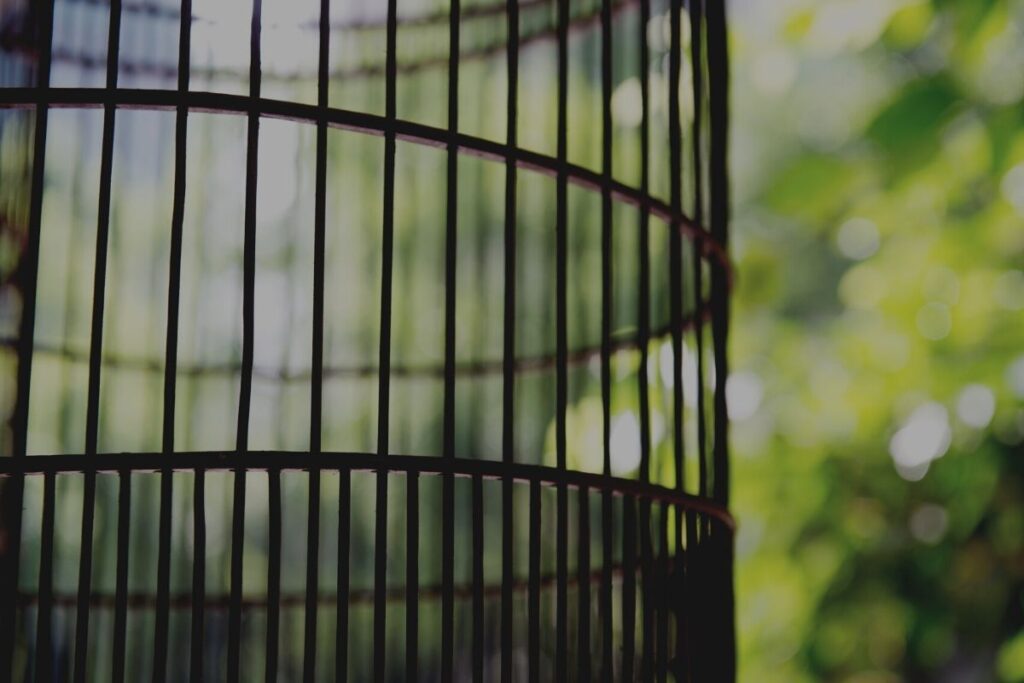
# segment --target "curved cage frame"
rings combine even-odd
[[[668,1],[668,199],[650,192],[650,83],[641,85],[642,169],[638,186],[616,179],[612,165],[612,30],[618,11],[638,4],[641,73],[647,73],[651,0],[603,0],[587,5],[566,0],[514,0],[403,16],[393,0],[382,18],[331,19],[331,0],[319,0],[319,19],[302,27],[318,37],[317,72],[263,73],[260,60],[261,0],[252,1],[249,69],[194,68],[191,62],[192,0],[182,0],[177,10],[159,2],[110,0],[106,56],[53,46],[53,0],[33,3],[21,26],[3,33],[2,48],[34,76],[34,85],[0,88],[0,110],[27,109],[33,121],[22,222],[1,215],[18,244],[15,267],[1,274],[20,301],[17,333],[0,340],[18,368],[8,451],[1,459],[4,547],[1,558],[0,671],[47,681],[60,673],[54,610],[75,608],[73,662],[65,663],[77,681],[87,678],[91,611],[113,611],[109,659],[115,679],[125,679],[128,612],[147,609],[154,614],[152,673],[155,680],[210,675],[210,629],[224,627],[226,678],[239,681],[243,664],[243,614],[252,607],[265,613],[265,667],[268,680],[279,674],[282,609],[301,609],[304,632],[301,678],[329,675],[318,661],[318,618],[334,606],[334,675],[349,676],[351,610],[364,603],[371,612],[372,674],[375,680],[466,677],[580,679],[733,680],[732,519],[729,514],[725,383],[730,284],[726,142],[728,74],[723,0]],[[447,155],[447,206],[456,206],[458,157],[471,154],[505,166],[503,357],[483,360],[456,358],[456,212],[449,207],[446,224],[444,362],[436,365],[391,363],[396,144],[400,141],[439,148]],[[255,450],[248,443],[254,363],[256,184],[260,121],[275,117],[316,131],[312,364],[308,373],[267,375],[277,382],[310,381],[309,449],[305,452]],[[103,354],[104,296],[116,111],[167,110],[175,114],[175,158],[164,366]],[[178,338],[188,119],[194,111],[244,116],[247,123],[241,362],[235,368],[178,364]],[[87,352],[38,343],[35,336],[49,111],[61,108],[103,110],[103,136],[90,346]],[[342,129],[384,138],[380,354],[374,364],[331,366],[324,359],[327,130]],[[516,187],[521,171],[550,175],[556,181],[556,347],[553,353],[523,355],[516,350]],[[653,473],[649,428],[641,429],[641,462],[635,479],[611,473],[611,358],[626,348],[637,352],[641,423],[650,425],[645,396],[649,347],[659,339],[671,348],[674,485]],[[338,548],[351,544],[353,523],[373,524],[373,587],[349,586],[350,555],[339,550],[335,589],[323,590],[317,562],[307,561],[305,591],[282,591],[282,475],[304,471],[309,481],[307,559],[321,555],[322,474],[338,476]],[[644,236],[653,217],[669,226],[670,313],[667,323],[653,328],[650,319],[650,255],[641,255],[638,329],[612,332],[612,206],[636,206]],[[84,451],[29,455],[29,411],[33,358],[39,353],[76,358],[89,368]],[[602,322],[600,341],[570,350],[567,337],[567,195],[570,184],[599,195],[601,203]],[[164,372],[161,450],[154,452],[104,453],[98,446],[101,371],[118,365]],[[181,451],[175,444],[175,390],[179,375],[240,372],[236,447],[216,452]],[[599,26],[601,39],[601,169],[568,160],[568,36],[587,24]],[[553,41],[557,48],[557,152],[551,155],[524,148],[517,140],[519,51],[533,41]],[[395,454],[389,446],[388,412],[392,378],[428,375],[444,382],[442,451],[428,456]],[[342,453],[322,446],[324,381],[332,377],[378,377],[377,449]],[[458,380],[479,374],[502,377],[502,458],[490,461],[455,455],[454,398]],[[404,585],[388,582],[388,495],[404,495],[407,527],[421,529],[421,477],[440,478],[442,570],[437,584],[419,581],[420,538],[406,533]],[[468,134],[458,127],[459,64],[501,53],[506,59],[508,92],[504,141]],[[555,371],[555,465],[529,464],[514,460],[514,382],[522,373]],[[602,472],[576,471],[566,460],[569,367],[596,362],[602,386]],[[160,475],[156,593],[128,590],[133,476]],[[231,472],[233,487],[229,595],[205,591],[206,472]],[[84,489],[77,593],[59,593],[52,582],[58,477],[80,477]],[[714,383],[706,407],[703,359],[697,369],[699,411],[696,491],[684,485],[683,334],[695,330],[699,348],[709,325]],[[243,592],[247,473],[266,472],[269,494],[266,595],[256,598]],[[398,74],[447,66],[448,126],[433,126],[396,115]],[[96,589],[91,580],[97,480],[117,479],[117,578],[113,593]],[[122,17],[135,14],[178,23],[178,63],[119,59]],[[191,590],[170,589],[172,493],[179,473],[191,473],[194,486]],[[692,179],[696,187],[692,215],[683,210],[684,130],[681,111],[682,18],[688,19],[693,63]],[[345,78],[384,79],[384,112],[375,114],[329,104],[330,83]],[[37,591],[23,590],[22,511],[42,486]],[[383,60],[331,68],[332,31],[385,42]],[[399,59],[398,27],[444,32],[449,50]],[[104,70],[102,87],[55,87],[50,80],[54,62]],[[263,81],[316,80],[314,104],[262,96]],[[352,482],[359,472],[373,478],[374,519],[352,518]],[[429,657],[422,652],[420,616],[429,602],[440,602],[440,641]],[[454,567],[457,519],[469,519],[470,579],[458,583]],[[188,614],[189,661],[170,663],[171,614]],[[462,44],[467,22],[503,23],[507,36],[497,43]],[[404,609],[404,665],[390,664],[388,617],[396,607]],[[485,487],[500,485],[500,539],[484,534]],[[192,89],[193,79],[247,78],[247,95]],[[126,88],[117,79],[133,74],[176,80],[174,88]],[[467,603],[472,636],[465,649],[456,642],[456,611]],[[517,496],[527,498],[527,548],[515,542]],[[554,572],[542,572],[542,534],[554,523]],[[500,581],[487,583],[483,561],[488,554],[501,558]],[[683,282],[684,242],[692,251],[694,280]],[[693,309],[685,312],[682,291],[695,290]],[[514,625],[523,595],[526,628]],[[498,625],[485,629],[489,602]],[[84,5],[107,5],[100,0],[63,0]],[[467,495],[456,496],[457,480],[469,486]],[[602,552],[592,567],[592,539]],[[492,630],[499,642],[484,643]]]

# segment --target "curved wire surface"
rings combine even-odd
[[[14,390],[1,459],[0,676],[19,679],[290,680],[733,680],[735,668],[725,392],[728,303],[725,16],[719,0],[533,0],[461,4],[243,0],[44,0],[0,5],[0,232],[13,255],[0,265],[0,350]]]

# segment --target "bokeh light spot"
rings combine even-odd
[[[643,115],[642,89],[639,79],[635,77],[630,77],[618,85],[613,92],[611,102],[611,109],[613,121],[620,126],[627,128],[634,128],[641,123]]]
[[[1004,176],[1000,187],[1004,197],[1015,209],[1019,215],[1024,216],[1024,162],[1010,169]]]
[[[847,307],[860,310],[872,310],[879,304],[886,294],[886,283],[882,274],[869,264],[860,264],[850,269],[841,279],[839,285],[839,298]]]
[[[1017,270],[1012,270],[1001,274],[996,281],[993,295],[997,304],[1004,309],[1014,311],[1024,310],[1024,272]]]
[[[922,336],[929,340],[936,341],[943,339],[950,333],[952,326],[952,317],[948,306],[942,303],[932,302],[922,307],[918,312],[916,319],[917,327]]]
[[[914,538],[926,544],[933,545],[941,541],[945,535],[948,528],[948,513],[942,506],[934,504],[924,504],[917,507],[913,512],[909,521],[909,529]]]
[[[749,419],[755,415],[760,407],[764,393],[763,383],[757,374],[749,371],[741,371],[729,376],[726,385],[727,404],[729,417],[734,421],[741,422]]]
[[[1017,398],[1024,398],[1024,355],[1018,357],[1007,369],[1006,376],[1007,382]]]
[[[994,416],[996,403],[994,394],[987,386],[980,384],[970,384],[961,391],[957,400],[956,410],[959,418],[964,424],[979,429],[986,428]]]
[[[632,411],[626,411],[613,417],[610,431],[611,469],[613,475],[619,476],[636,470],[640,462],[640,427],[636,414]]]
[[[879,249],[879,236],[877,227],[873,221],[859,217],[848,219],[839,229],[836,236],[836,243],[839,250],[846,257],[855,260],[862,260],[871,256]]]
[[[937,402],[928,402],[916,408],[900,429],[895,433],[890,441],[889,450],[898,471],[903,478],[913,481],[922,478],[931,462],[944,455],[949,447],[952,437],[947,409]]]

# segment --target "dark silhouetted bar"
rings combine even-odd
[[[505,163],[504,247],[505,248],[503,354],[502,463],[512,464],[514,460],[514,408],[516,365],[515,342],[515,316],[517,164],[508,156]],[[511,683],[513,675],[513,599],[511,586],[514,581],[514,489],[511,477],[504,476],[502,490],[502,580],[501,615],[501,683]],[[512,150],[517,146],[519,57],[519,1],[506,0],[507,26],[508,33],[506,59],[508,89],[506,99],[506,147]],[[532,547],[534,528],[531,521],[529,529]]]
[[[176,112],[175,129],[174,176],[172,207],[164,378],[162,438],[163,455],[169,460],[173,457],[174,451],[181,275],[181,265],[186,182],[188,107],[179,104]],[[157,581],[157,602],[154,647],[154,683],[163,683],[166,679],[168,651],[169,593],[171,554],[171,508],[173,493],[173,472],[166,468],[161,475],[159,538]],[[182,96],[189,91],[191,32],[191,0],[182,0],[179,19],[178,91]],[[197,517],[193,543],[196,548],[204,535],[198,532],[199,521]],[[193,620],[202,621],[202,606],[194,608]],[[193,495],[198,498],[205,494],[197,480]],[[192,654],[193,658],[201,657],[201,650]]]
[[[568,381],[567,276],[568,250],[567,179],[564,168],[567,163],[568,147],[568,28],[570,12],[569,0],[557,0],[558,23],[557,34],[558,63],[557,129],[556,220],[556,412],[556,458],[558,469],[567,469],[566,427],[568,404]],[[567,490],[560,486],[556,493],[556,569],[557,579],[555,621],[555,678],[566,681],[568,674],[568,601],[567,590],[568,558],[568,513]]]
[[[335,680],[343,682],[348,680],[348,653],[350,586],[351,502],[351,482],[349,470],[341,470],[339,481],[339,509],[337,575],[337,589],[335,647],[336,666],[335,671]]]
[[[378,391],[378,421],[377,454],[381,459],[389,455],[390,367],[391,347],[393,264],[395,173],[396,140],[394,130],[385,131],[383,199],[382,254],[382,273]],[[373,624],[373,661],[374,681],[383,682],[386,676],[386,586],[388,473],[382,468],[377,474],[376,503],[374,584],[377,598],[374,605]],[[396,113],[397,0],[388,0],[386,42],[386,121],[394,121]]]
[[[406,500],[407,514],[406,588],[405,594],[406,612],[406,658],[405,681],[418,681],[419,666],[418,661],[419,599],[419,557],[420,553],[419,538],[420,527],[419,520],[419,474],[414,472],[407,475],[407,496]]]
[[[255,315],[256,223],[259,128],[260,117],[258,113],[250,111],[248,115],[246,157],[243,270],[242,341],[242,360],[236,441],[236,450],[240,455],[247,452],[248,446],[253,359],[255,339],[254,322]],[[231,602],[228,624],[227,679],[230,683],[237,683],[240,673],[241,610],[245,513],[246,469],[240,466],[234,474],[230,572]],[[253,99],[260,98],[261,75],[260,46],[262,0],[253,0],[250,33],[249,97]]]
[[[325,278],[327,170],[327,131],[326,114],[328,99],[330,0],[320,0],[318,48],[317,105],[320,112],[316,133],[313,290],[313,324],[311,358],[310,409],[310,453],[319,453],[322,447],[323,393],[324,305]],[[309,492],[307,518],[306,596],[304,627],[303,680],[315,680],[318,612],[317,596],[319,591],[319,560],[321,479],[319,470],[310,468],[308,480]]]
[[[580,680],[590,680],[592,666],[590,621],[591,621],[590,584],[590,515],[589,492],[586,486],[577,490],[578,502],[578,520],[577,595],[577,664]]]
[[[93,289],[85,446],[86,457],[95,455],[97,451],[100,399],[100,378],[109,234],[115,115],[116,111],[113,103],[107,103],[104,112],[101,148],[100,179]],[[77,609],[76,614],[74,676],[76,683],[86,681],[86,664],[88,649],[90,613],[88,597],[91,590],[96,484],[95,474],[87,473],[84,478],[84,486]],[[117,88],[121,11],[121,0],[111,0],[107,52],[106,86],[108,90]]]

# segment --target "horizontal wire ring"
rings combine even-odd
[[[252,114],[304,123],[316,124],[323,118],[329,126],[377,135],[393,132],[401,140],[434,147],[445,147],[450,144],[469,153],[489,160],[514,161],[518,167],[552,176],[563,173],[573,185],[592,191],[607,191],[619,202],[637,207],[679,229],[681,234],[699,247],[703,258],[725,269],[732,286],[732,268],[724,248],[709,232],[684,213],[673,211],[668,204],[620,181],[606,179],[601,173],[536,152],[461,133],[453,134],[444,129],[410,121],[339,108],[321,108],[316,105],[222,93],[191,91],[184,93],[172,90],[114,88],[5,88],[0,90],[0,108],[9,109],[25,108],[45,105],[54,108],[84,108],[110,106],[129,109],[175,110],[181,107],[205,113]]]
[[[275,471],[334,470],[432,474],[500,480],[509,478],[521,482],[536,482],[548,486],[566,486],[570,488],[586,488],[675,506],[712,517],[734,531],[736,523],[728,510],[711,499],[652,483],[601,474],[530,464],[478,459],[390,454],[383,456],[368,452],[234,451],[188,451],[169,454],[161,452],[35,455],[17,458],[0,458],[0,477],[7,476],[70,473],[190,471],[259,470]]]

